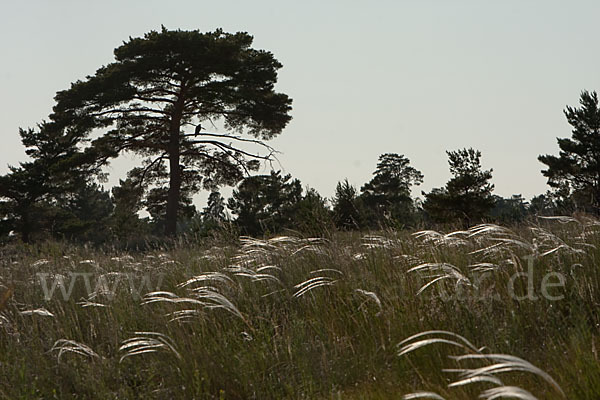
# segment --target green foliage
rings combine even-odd
[[[167,223],[167,215],[166,208],[168,201],[168,189],[164,187],[157,187],[149,190],[144,201],[145,208],[151,217],[151,223],[153,234],[160,235],[165,231]],[[179,194],[178,205],[178,211],[177,232],[182,232],[186,230],[190,223],[192,218],[196,215],[196,208],[193,203],[191,193],[187,193],[183,191]]]
[[[228,202],[228,206],[232,213],[237,215],[235,222],[243,234],[256,236],[268,233],[276,233],[287,227],[293,227],[295,214],[298,204],[302,198],[302,187],[300,181],[292,178],[290,174],[282,176],[280,171],[273,171],[268,175],[258,175],[245,178],[234,191]]]
[[[519,194],[517,195],[513,195],[509,198],[504,198],[500,196],[494,195],[494,206],[490,211],[490,216],[495,220],[502,224],[512,224],[523,221],[527,216],[529,211],[528,209],[529,205],[523,197]]]
[[[101,189],[100,185],[82,182],[80,187],[71,187],[69,191],[59,192],[49,189],[41,180],[45,174],[38,175],[34,172],[33,163],[17,169],[13,168],[9,174],[0,178],[0,183],[2,195],[6,200],[0,202],[0,233],[5,234],[11,231],[15,232],[25,242],[52,237],[85,242],[102,242],[108,238],[107,223],[112,207],[109,194]]]
[[[76,192],[60,196],[54,208],[56,213],[53,219],[52,232],[53,236],[68,239],[74,241],[102,243],[106,241],[109,237],[108,224],[109,218],[113,210],[113,205],[111,201],[109,193],[105,191],[98,184],[88,184],[80,188]]]
[[[343,230],[357,230],[365,226],[365,212],[361,198],[359,197],[357,189],[346,180],[337,183],[335,194],[332,200],[333,210],[333,216],[336,227]]]
[[[541,194],[532,198],[528,210],[530,214],[546,216],[571,214],[575,212],[576,208],[571,195],[564,189],[560,189],[548,190],[545,194]]]
[[[219,191],[212,191],[207,200],[207,205],[202,211],[194,217],[190,229],[192,234],[198,237],[205,237],[226,234],[232,227],[231,223],[227,214],[225,200]],[[235,235],[237,238],[237,231]]]
[[[423,180],[423,174],[410,165],[410,160],[402,155],[391,153],[381,155],[372,179],[361,188],[361,197],[369,215],[368,219],[370,227],[379,227],[390,221],[403,224],[408,224],[414,221],[415,208],[410,192],[411,186],[421,184]]]
[[[227,220],[225,200],[222,196],[218,191],[213,191],[209,196],[207,202],[207,206],[203,210],[202,214],[202,218],[204,223],[208,223],[221,224]]]
[[[492,176],[492,170],[482,170],[480,161],[481,152],[471,148],[448,152],[450,171],[453,176],[446,184],[445,188],[437,188],[425,195],[423,207],[431,219],[438,222],[461,221],[467,225],[482,220],[494,206],[494,200],[492,193],[494,187],[489,181]]]
[[[31,240],[31,234],[41,229],[43,209],[41,201],[48,191],[45,185],[45,170],[37,168],[39,164],[33,163],[23,165],[18,168],[14,167],[10,167],[10,172],[4,176],[0,176],[0,234],[7,235],[12,231],[18,233],[23,241],[27,242]]]
[[[114,206],[113,212],[109,221],[109,225],[113,239],[115,239],[120,242],[125,242],[133,238],[138,238],[149,233],[149,227],[147,223],[138,216],[143,207],[142,199],[145,189],[129,176],[127,179],[119,181],[119,186],[112,187],[112,199]]]
[[[307,235],[320,237],[329,236],[334,229],[334,225],[331,211],[328,206],[327,200],[320,195],[314,188],[306,188],[305,194],[296,206],[293,229]]]
[[[253,37],[243,32],[232,34],[220,30],[204,33],[197,31],[170,31],[163,27],[160,32],[152,31],[140,38],[131,38],[114,51],[115,61],[97,70],[95,74],[72,84],[71,88],[57,93],[52,121],[75,132],[79,138],[87,138],[93,129],[102,128],[106,131],[86,150],[86,154],[102,163],[126,150],[146,158],[138,178],[142,180],[148,175],[167,175],[156,191],[147,190],[152,208],[160,203],[164,210],[153,212],[164,217],[165,232],[170,235],[176,234],[178,215],[187,213],[186,204],[189,193],[203,188],[212,190],[221,185],[239,182],[245,171],[257,169],[259,160],[269,160],[274,150],[263,142],[279,134],[290,120],[291,101],[287,95],[273,91],[280,65],[270,52],[251,48]],[[222,123],[228,133],[205,133],[199,124],[213,121]],[[247,146],[255,146],[257,152],[249,151]],[[186,181],[195,183],[186,187]],[[262,155],[257,150],[263,150],[267,153]]]
[[[598,96],[596,92],[582,91],[580,99],[580,108],[567,106],[564,112],[568,122],[573,128],[571,138],[558,138],[558,144],[560,149],[559,156],[547,155],[540,155],[537,159],[548,167],[541,172],[548,178],[548,184],[558,192],[565,200],[570,198],[575,208],[579,210],[600,212],[600,109],[598,103]]]
[[[24,242],[53,235],[59,237],[70,237],[81,236],[82,240],[99,240],[101,228],[97,224],[103,221],[110,208],[107,194],[102,192],[92,179],[94,175],[102,177],[98,168],[91,159],[79,150],[78,145],[79,137],[74,133],[54,123],[42,123],[36,129],[20,130],[21,141],[26,147],[26,152],[34,161],[21,163],[19,167],[10,167],[10,173],[0,177],[0,234],[14,230]]]

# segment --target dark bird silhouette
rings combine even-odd
[[[200,134],[201,129],[202,131],[202,126],[199,124],[198,124],[195,129],[195,130],[194,136],[198,136],[196,135]]]

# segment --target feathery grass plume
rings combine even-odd
[[[435,343],[441,343],[453,345],[457,347],[472,351],[479,354],[485,348],[478,348],[474,345],[466,338],[453,332],[441,330],[432,330],[418,333],[407,338],[400,342],[397,346],[399,347],[398,356],[402,356],[422,347]],[[416,339],[434,335],[438,335],[450,337],[458,340],[452,340],[439,337],[435,337],[430,339],[424,339],[413,342]]]
[[[0,313],[0,326],[10,326],[10,322],[8,318],[2,313]]]
[[[271,243],[267,240],[262,240],[249,237],[240,237],[241,246],[237,255],[231,259],[235,263],[245,265],[257,265],[261,266],[270,260],[273,255],[277,252],[278,248],[275,244]]]
[[[471,377],[462,379],[449,384],[448,387],[454,387],[461,386],[473,383],[482,382],[486,382],[501,386],[503,385],[502,381],[498,378],[490,375],[481,375],[479,376]],[[444,369],[443,372],[461,372],[461,369]]]
[[[90,259],[85,259],[87,260],[83,260],[79,261],[79,264],[91,265],[95,267],[99,267],[99,265],[96,260]]]
[[[537,400],[539,399],[528,391],[519,387],[511,386],[500,386],[502,387],[493,388],[483,391],[478,397],[487,400],[492,400],[502,398],[512,398],[524,400]]]
[[[107,305],[105,304],[95,302],[91,302],[88,300],[82,299],[82,300],[76,303],[76,304],[81,306],[82,308],[93,307],[107,307]]]
[[[474,240],[479,243],[487,242],[492,244],[484,248],[472,252],[469,254],[486,253],[496,253],[500,250],[504,250],[511,245],[533,252],[533,245],[513,231],[507,228],[494,224],[481,224],[473,227],[468,230],[468,238]]]
[[[226,268],[227,270],[233,272],[235,276],[246,277],[256,282],[261,281],[272,281],[282,285],[280,279],[271,274],[262,273],[258,272],[270,269],[276,269],[280,270],[280,268],[272,266],[267,266],[259,268],[255,271],[251,269],[238,266]]]
[[[328,243],[327,239],[321,238],[308,238],[303,240],[304,244],[299,247],[290,254],[293,256],[302,252],[310,252],[322,255],[326,254],[326,252],[323,248],[324,244]]]
[[[411,265],[420,264],[424,263],[424,260],[414,255],[408,254],[400,254],[402,255],[394,256],[393,259],[396,260],[400,260],[407,265]]]
[[[293,244],[297,244],[301,241],[299,238],[288,236],[278,236],[280,237],[275,237],[268,240],[269,243],[274,243]]]
[[[159,302],[163,302],[177,304],[191,304],[199,306],[205,309],[210,309],[221,308],[231,313],[246,322],[245,318],[234,304],[222,294],[218,293],[216,288],[209,286],[204,286],[191,289],[192,294],[195,298],[187,297],[180,297],[172,292],[160,291],[147,293],[144,297],[142,305]],[[195,311],[187,309],[180,313],[176,311],[167,315],[174,316],[178,318],[183,315],[189,316],[194,315],[200,315],[199,309]]]
[[[343,275],[343,272],[337,269],[331,268],[324,268],[316,270],[310,272],[310,274],[319,274],[325,272],[333,272],[338,274]]]
[[[456,266],[448,263],[423,263],[407,270],[408,273],[413,272],[427,272],[430,274],[425,276],[425,278],[434,278],[424,285],[418,290],[417,295],[419,295],[429,287],[437,282],[448,279],[454,279],[456,288],[460,284],[465,284],[469,286],[473,286],[469,278],[462,273]]]
[[[157,302],[175,303],[173,304],[182,303],[189,303],[203,306],[205,303],[199,300],[191,298],[185,297],[180,297],[172,292],[162,291],[156,291],[145,294],[143,300],[141,304],[145,305]]]
[[[379,248],[390,249],[397,248],[399,244],[396,240],[393,240],[382,236],[374,235],[366,235],[362,237],[362,241],[361,245],[368,249]]]
[[[596,217],[588,215],[581,215],[579,220],[582,222],[585,227],[599,227],[600,225],[600,220]]]
[[[583,229],[579,232],[581,233],[574,239],[579,240],[581,245],[594,246],[587,242],[593,238],[597,238],[600,233],[600,220],[590,217],[581,217],[583,225]]]
[[[572,223],[570,222],[581,223],[576,218],[567,216],[538,216],[536,217],[540,219],[547,220],[556,221],[562,224]]]
[[[442,239],[444,235],[442,233],[432,230],[421,230],[423,231],[418,231],[411,234],[416,238],[420,239],[424,242],[431,242],[436,243]]]
[[[274,249],[277,247],[273,243],[268,240],[263,240],[247,236],[242,236],[239,238],[242,249],[263,249],[265,248],[270,249]]]
[[[266,270],[270,270],[272,269],[281,272],[282,270],[281,268],[273,265],[269,265],[261,267],[260,267],[256,269],[256,272],[261,272]]]
[[[43,259],[40,259],[31,264],[32,267],[38,267],[49,263],[49,260],[45,259],[41,258]]]
[[[410,393],[412,394],[407,394],[402,397],[402,400],[423,399],[443,400],[447,400],[445,398],[436,393],[432,392],[428,392],[420,391],[421,392]]]
[[[35,309],[19,311],[19,314],[24,316],[29,315],[36,315],[48,317],[55,317],[55,315],[51,313],[51,312],[44,308],[38,308],[36,309]]]
[[[568,253],[575,254],[585,254],[585,250],[581,249],[575,248],[569,245],[562,239],[556,235],[549,231],[545,229],[537,227],[532,227],[531,230],[536,236],[536,239],[540,247],[550,248],[539,255],[541,257],[552,254],[560,250],[564,250]],[[581,243],[585,247],[590,247],[594,248],[596,247],[590,244]]]
[[[214,288],[206,287],[201,288],[197,288],[193,289],[195,296],[203,302],[205,308],[220,308],[224,309],[229,312],[246,322],[246,320],[236,306],[228,299],[223,295],[214,290]]]
[[[267,266],[273,258],[284,256],[294,256],[301,252],[309,251],[318,254],[325,254],[321,246],[326,240],[318,238],[314,238],[302,239],[290,236],[281,236],[265,240],[242,236],[240,239],[241,247],[236,256],[231,259],[236,264],[240,264],[246,267],[253,265],[257,267]]]
[[[465,360],[477,359],[496,363],[482,367],[457,370],[463,378],[474,378],[480,376],[487,376],[499,373],[517,371],[526,372],[539,376],[565,397],[565,394],[556,381],[547,373],[527,361],[515,356],[503,354],[468,354],[460,356],[451,356],[451,358],[459,362]]]
[[[467,253],[470,255],[480,255],[483,257],[492,257],[502,255],[505,251],[505,243],[494,243],[490,245]]]
[[[170,322],[179,321],[183,321],[196,317],[203,315],[203,311],[196,309],[184,309],[182,310],[178,310],[167,314],[167,316],[171,317],[172,318],[168,321]]]
[[[468,229],[467,233],[469,238],[480,236],[498,235],[505,236],[513,237],[517,236],[513,231],[507,228],[494,224],[479,224]]]
[[[468,242],[460,236],[467,236],[469,232],[463,231],[457,231],[446,234],[441,233],[433,230],[424,230],[413,233],[414,237],[421,240],[425,244],[432,244],[437,247],[439,246],[456,247],[466,246]]]
[[[180,354],[176,349],[171,339],[167,335],[156,332],[135,332],[135,337],[125,340],[119,348],[118,350],[126,353],[120,358],[119,363],[120,363],[126,358],[132,356],[148,353],[152,353],[160,351],[166,351],[175,355],[178,359],[182,358]]]
[[[272,280],[276,281],[280,283],[280,280],[272,274],[266,274],[262,272],[272,270],[280,272],[283,270],[281,268],[273,265],[267,265],[253,269],[249,268],[239,265],[234,264],[224,268],[225,271],[232,273],[237,276],[248,277],[258,281],[263,280]]]
[[[480,394],[479,398],[492,399],[507,397],[519,398],[527,400],[535,398],[532,394],[521,388],[505,385],[495,375],[510,372],[527,372],[542,378],[560,394],[562,398],[566,398],[564,391],[550,375],[527,361],[515,356],[503,354],[486,354],[481,352],[486,348],[477,348],[465,338],[452,332],[446,331],[427,331],[409,337],[398,344],[400,349],[397,355],[401,356],[425,346],[436,343],[449,344],[467,351],[467,354],[456,356],[449,356],[449,358],[459,363],[466,360],[479,360],[488,363],[482,367],[468,368],[442,369],[443,372],[458,373],[460,378],[447,386],[454,387],[477,383],[491,383],[499,387],[484,391]],[[414,341],[416,339],[433,335],[433,338]],[[443,336],[448,336],[459,341],[448,339]]]
[[[330,277],[324,276],[317,276],[319,277],[311,278],[294,286],[296,291],[293,295],[293,297],[299,298],[308,292],[318,287],[334,285],[337,281]]]
[[[502,257],[508,254],[509,259],[516,257],[515,251],[519,250],[524,250],[529,254],[535,255],[537,251],[535,240],[531,243],[516,234],[512,231],[506,228],[491,224],[483,224],[470,229],[471,234],[469,236],[470,239],[474,238],[477,244],[485,246],[467,253],[470,255],[479,255],[485,258],[496,257]]]
[[[562,249],[564,249],[570,252],[582,254],[585,253],[583,250],[575,249],[567,245],[562,244],[552,249],[548,250],[541,254],[540,253],[540,257],[543,257],[554,253]]]
[[[110,258],[111,261],[122,262],[129,262],[134,260],[134,257],[130,255],[126,254],[125,255],[118,257],[117,256],[113,257]]]
[[[201,274],[193,277],[177,285],[180,288],[188,286],[195,283],[204,282],[217,282],[227,284],[234,284],[233,280],[228,276],[222,273],[218,272],[206,272],[208,273]]]
[[[367,298],[359,307],[359,309],[363,308],[368,301],[371,300],[375,302],[375,303],[378,307],[380,311],[375,315],[380,315],[383,310],[382,304],[379,298],[375,292],[365,290],[361,289],[355,289],[356,292],[366,297]]]
[[[480,262],[482,263],[477,263],[468,265],[467,268],[469,268],[474,272],[481,272],[496,271],[501,268],[500,265],[492,263],[486,262]]]
[[[493,241],[499,242],[501,246],[503,245],[507,246],[512,245],[512,246],[526,250],[531,253],[535,253],[535,246],[531,243],[529,243],[521,239],[513,238],[509,238],[495,237],[489,239]]]
[[[61,356],[65,353],[72,353],[93,358],[99,358],[101,357],[88,346],[82,343],[77,342],[73,340],[65,339],[60,339],[55,342],[53,346],[49,352],[58,351],[57,359],[60,363]]]

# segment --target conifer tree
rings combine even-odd
[[[435,188],[429,194],[422,193],[426,196],[422,207],[432,219],[439,222],[462,221],[464,225],[469,225],[484,218],[494,206],[494,199],[492,193],[494,186],[489,181],[492,177],[492,170],[482,170],[480,159],[482,155],[480,151],[471,148],[454,151],[446,151],[452,177],[443,188]]]
[[[115,61],[97,70],[95,74],[72,84],[71,88],[57,93],[52,120],[58,125],[76,133],[81,143],[101,128],[103,132],[85,153],[103,163],[127,150],[144,158],[140,177],[140,185],[149,176],[163,174],[161,182],[155,180],[156,190],[147,190],[151,207],[160,205],[165,210],[154,213],[164,215],[164,232],[169,235],[176,234],[178,216],[187,211],[189,194],[202,188],[213,189],[223,184],[235,184],[249,171],[257,169],[259,160],[272,160],[274,149],[265,143],[280,133],[290,120],[291,101],[287,95],[275,92],[274,88],[281,65],[270,52],[251,48],[253,37],[243,32],[229,34],[219,29],[213,32],[169,30],[163,27],[160,32],[152,31],[140,38],[131,38],[114,51]],[[214,124],[221,124],[226,133],[208,132],[206,127]]]

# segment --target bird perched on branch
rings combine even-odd
[[[202,126],[199,124],[198,124],[195,129],[195,130],[194,136],[198,136],[196,135],[200,134],[201,129],[202,131]]]

